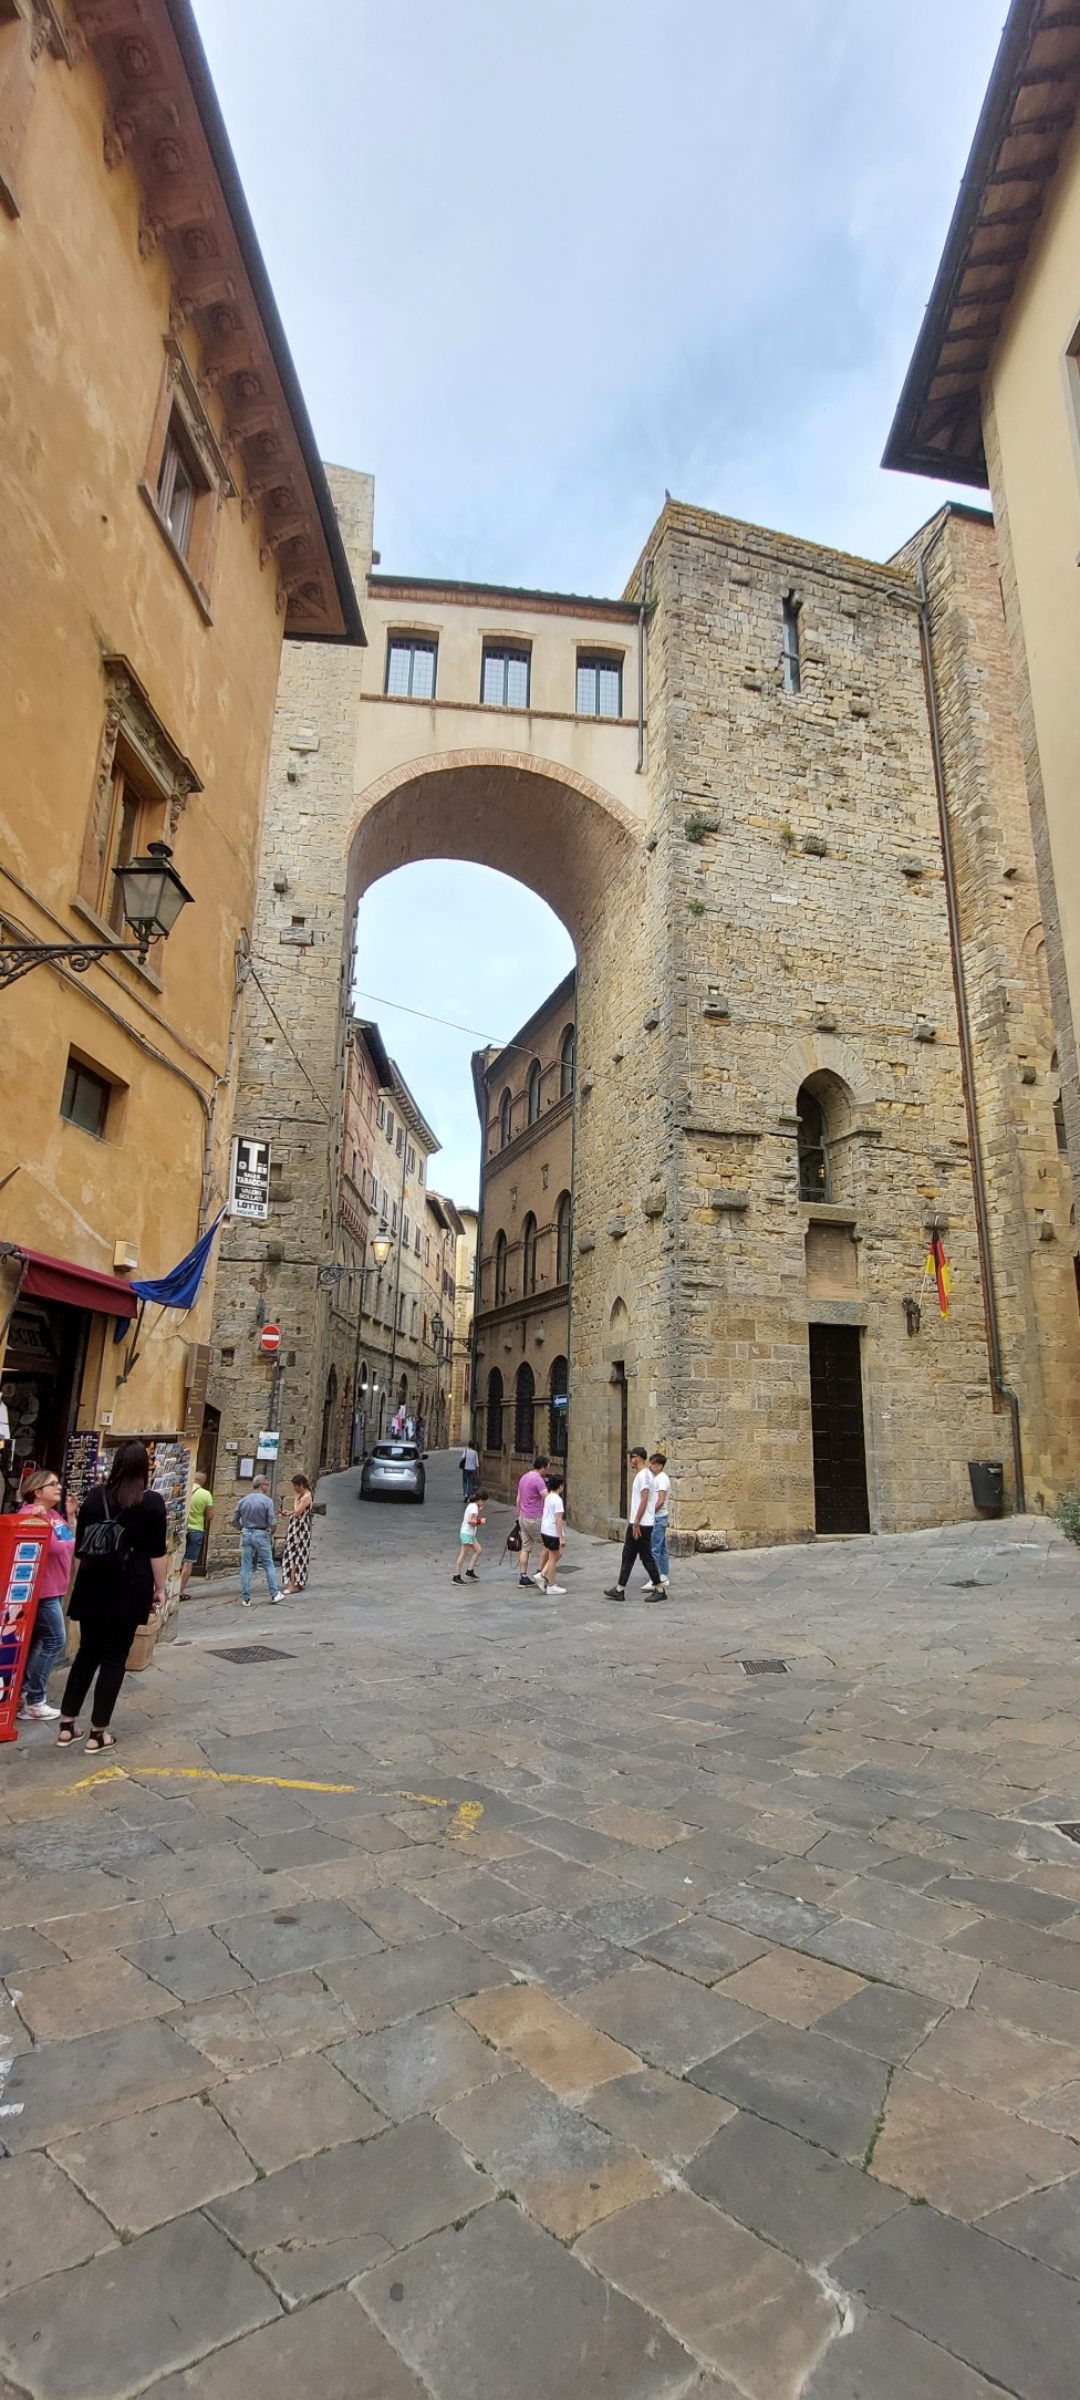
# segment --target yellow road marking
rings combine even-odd
[[[76,1791],[93,1788],[115,1780],[142,1780],[149,1777],[211,1781],[223,1785],[243,1785],[332,1794],[361,1794],[362,1788],[351,1784],[223,1772],[185,1767],[139,1766],[128,1770],[121,1766],[111,1766],[79,1781],[69,1788]],[[480,1802],[463,1802],[458,1806],[454,1819],[447,1829],[448,1837],[462,1839],[475,1834],[484,1811]],[[399,1797],[423,1806],[452,1809],[453,1799],[402,1790],[392,1790],[387,1796]]]

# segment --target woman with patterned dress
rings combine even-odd
[[[292,1478],[295,1495],[282,1557],[282,1592],[296,1594],[305,1591],[310,1563],[313,1494],[306,1475],[299,1473]]]

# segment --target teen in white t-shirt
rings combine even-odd
[[[654,1478],[655,1490],[655,1516],[652,1534],[653,1559],[662,1580],[666,1582],[669,1571],[667,1541],[671,1480],[666,1470],[666,1454],[658,1451],[650,1455],[649,1466]]]
[[[561,1595],[566,1588],[558,1585],[554,1580],[564,1543],[564,1504],[562,1499],[563,1477],[549,1474],[545,1479],[547,1488],[541,1523],[542,1550],[539,1570],[534,1580],[539,1589]]]
[[[482,1509],[487,1497],[486,1492],[480,1492],[466,1506],[460,1530],[460,1548],[452,1580],[460,1584],[464,1579],[477,1580],[475,1566],[480,1554],[479,1529],[486,1521]],[[463,1579],[462,1568],[465,1561],[469,1562]]]
[[[627,1584],[636,1559],[640,1561],[649,1579],[651,1590],[645,1594],[647,1600],[663,1600],[666,1587],[656,1568],[652,1551],[652,1531],[656,1510],[656,1481],[649,1468],[645,1449],[636,1445],[629,1453],[630,1464],[635,1469],[630,1510],[617,1583],[604,1596],[621,1602],[625,1600]]]

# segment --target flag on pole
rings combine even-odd
[[[138,1296],[143,1306],[148,1303],[176,1309],[185,1312],[191,1308],[197,1296],[214,1238],[225,1213],[223,1209],[189,1254],[164,1276],[157,1279],[132,1280],[130,1287]],[[124,1338],[128,1331],[128,1320],[119,1320],[119,1331],[114,1333],[114,1341]]]
[[[949,1314],[949,1294],[951,1287],[951,1274],[948,1266],[940,1233],[935,1225],[931,1237],[930,1248],[925,1265],[925,1280],[936,1280],[941,1318],[947,1319]]]

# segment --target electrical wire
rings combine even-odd
[[[248,964],[249,971],[259,991],[293,1058],[329,1123],[334,1123],[334,1116],[308,1072],[286,1028],[276,1010],[259,976],[253,957],[249,955]]]
[[[484,1042],[486,1046],[501,1052],[517,1049],[524,1055],[532,1056],[533,1052],[523,1045],[512,1042],[496,1042],[487,1034],[476,1028],[471,1028],[404,1004],[393,1001],[384,996],[371,994],[356,987],[353,998],[366,998],[379,1006],[390,1008],[465,1034]]]

